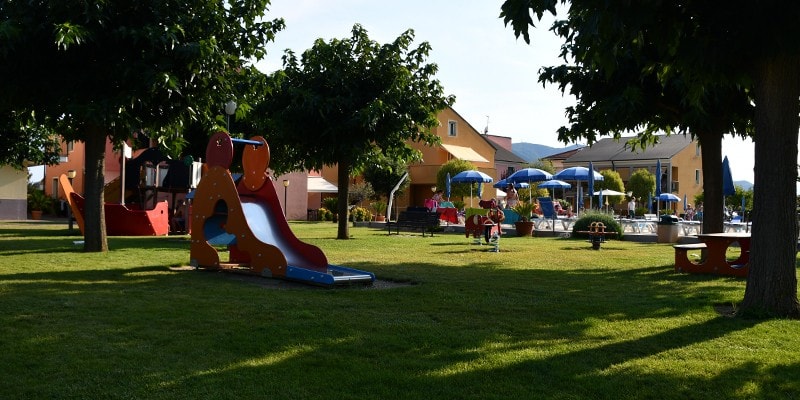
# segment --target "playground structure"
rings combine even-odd
[[[106,226],[106,234],[110,236],[154,236],[167,235],[169,231],[169,209],[167,201],[156,203],[154,208],[147,210],[139,209],[134,205],[130,207],[120,204],[105,202],[104,207]],[[82,234],[84,233],[85,199],[74,190],[66,175],[62,174],[59,178],[59,182],[65,194],[73,215]]]
[[[293,234],[282,211],[280,202],[267,169],[271,158],[267,141],[258,135],[248,140],[234,139],[224,132],[216,132],[210,139],[206,152],[206,170],[194,193],[191,223],[190,263],[197,268],[226,270],[327,286],[358,283],[373,283],[375,274],[341,266],[328,264],[327,258],[318,247],[302,242]],[[234,152],[234,143],[245,144],[241,160],[244,174],[236,181],[229,170]],[[228,262],[221,262],[219,253],[214,246],[226,245],[230,256]]]
[[[156,148],[148,148],[134,159],[124,165],[123,175],[107,184],[104,189],[104,207],[107,236],[158,236],[170,234],[170,219],[173,214],[168,202],[158,200],[158,192],[172,193],[173,208],[176,203],[176,195],[190,191],[192,170],[199,168],[199,163],[193,163],[191,159],[183,160],[171,160],[166,157]],[[70,181],[65,175],[60,175],[59,182],[81,233],[84,233],[85,198],[75,192]],[[165,165],[161,169],[158,165]]]

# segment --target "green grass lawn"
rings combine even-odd
[[[343,288],[327,289],[294,285],[268,285],[227,273],[169,270],[189,263],[189,237],[110,238],[108,254],[83,254],[62,223],[0,222],[0,399],[243,399],[639,399],[643,398],[800,399],[800,320],[749,320],[725,317],[718,312],[742,300],[746,281],[736,278],[675,274],[671,245],[611,241],[595,252],[586,241],[552,238],[502,238],[500,254],[475,246],[461,234],[438,234],[432,238],[414,234],[391,235],[371,228],[351,228],[352,240],[335,240],[336,228],[333,223],[291,223],[299,238],[322,248],[332,263],[374,272],[380,280],[407,284],[378,289]]]

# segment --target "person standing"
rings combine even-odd
[[[635,198],[631,197],[628,203],[628,212],[629,218],[633,219],[635,216],[635,211],[636,205]]]
[[[506,204],[507,208],[512,208],[517,205],[518,201],[518,194],[513,184],[509,183],[506,190],[507,195],[506,198]]]

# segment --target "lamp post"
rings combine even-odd
[[[236,110],[237,106],[236,102],[232,100],[229,100],[224,106],[225,113],[227,114],[227,129],[229,133],[230,131],[230,116],[234,114]]]
[[[67,199],[67,207],[68,229],[68,233],[71,233],[73,228],[73,220],[71,210],[71,208],[69,204],[69,199]],[[67,173],[67,177],[71,186],[72,186],[73,180],[76,176],[76,171],[74,170],[68,170]]]
[[[287,199],[288,187],[290,183],[291,182],[287,179],[283,179],[284,193],[284,217],[288,216],[287,215],[287,210],[288,206]]]

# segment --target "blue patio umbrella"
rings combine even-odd
[[[590,170],[585,167],[576,166],[574,167],[567,168],[555,174],[554,178],[559,180],[568,181],[588,181],[590,176]],[[580,210],[582,198],[580,183],[577,189],[578,195],[576,201],[576,210]],[[603,176],[595,171],[591,171],[591,177],[596,181],[604,179]]]
[[[657,213],[659,213],[660,209],[660,200],[658,200],[658,199],[661,194],[661,164],[660,160],[661,159],[657,160],[655,177],[656,185],[656,191],[655,195],[657,199]]]
[[[553,178],[564,181],[588,181],[589,177],[589,169],[585,167],[576,166],[578,167],[573,167],[567,168],[553,175]],[[602,175],[595,171],[594,170],[592,176],[595,181],[601,181],[604,179]]]
[[[557,179],[553,179],[548,181],[543,182],[537,185],[539,189],[540,188],[545,188],[552,191],[550,192],[554,194],[554,189],[561,188],[562,190],[571,188],[571,184]],[[562,195],[563,197],[563,192]]]
[[[489,183],[493,182],[493,178],[485,173],[475,170],[467,170],[459,173],[452,177],[451,182],[454,183],[470,183],[470,207],[472,207],[472,183]]]
[[[599,194],[599,201],[598,199],[599,204],[599,208],[601,208],[602,210],[603,204],[603,191],[600,191]],[[592,193],[594,193],[593,191]]]
[[[661,193],[657,198],[659,202],[664,201],[665,203],[674,202],[678,202],[681,200],[678,196],[671,193]]]
[[[517,171],[513,173],[513,174],[506,178],[507,181],[514,182],[533,182],[546,181],[552,179],[553,175],[546,171],[540,169],[534,168],[526,168]]]
[[[517,171],[513,174],[505,179],[510,182],[528,182],[526,183],[545,181],[553,179],[553,175],[546,171],[540,169],[534,168],[526,168]],[[529,201],[532,201],[532,192],[529,192]]]
[[[445,186],[446,190],[446,197],[448,200],[449,201],[450,200],[451,192],[451,176],[449,172],[448,172],[446,176]]]
[[[494,183],[493,186],[495,188],[500,189],[504,191],[511,182],[507,181],[507,179],[503,179]],[[515,189],[528,188],[530,185],[526,182],[517,182],[513,183]]]
[[[655,196],[657,197],[661,195],[661,164],[660,160],[657,160],[655,177],[656,183],[656,191]]]
[[[590,209],[592,209],[592,201],[593,197],[592,195],[594,192],[594,182],[593,175],[595,174],[589,174],[588,183],[588,191],[590,195]],[[590,160],[588,169],[594,173],[593,164]]]
[[[479,199],[482,197],[482,189],[483,183],[481,182],[479,182],[477,186],[477,192],[476,194]]]
[[[729,163],[727,155],[723,158],[722,168],[722,172],[723,184],[722,191],[724,196],[730,196],[735,194],[735,188],[733,182],[732,176]]]
[[[674,194],[670,193],[663,193],[658,196],[658,200],[660,201],[669,202],[677,202],[681,201],[680,197]]]

